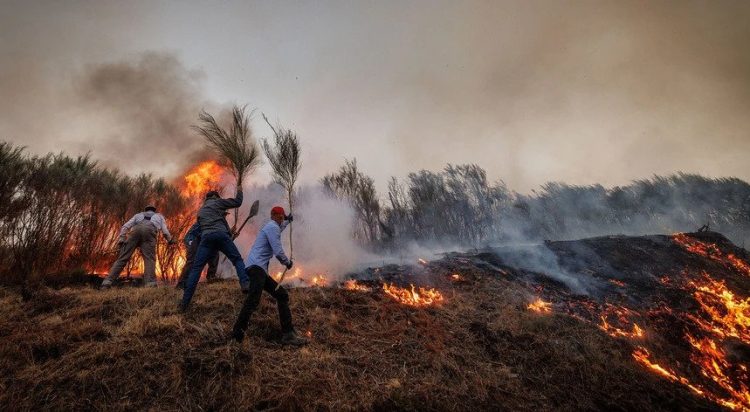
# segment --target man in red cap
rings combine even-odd
[[[297,335],[292,324],[292,317],[289,305],[289,295],[283,287],[279,287],[276,281],[268,275],[268,268],[269,262],[274,255],[288,270],[292,268],[293,262],[285,255],[281,240],[281,233],[294,218],[290,215],[286,215],[284,209],[278,205],[271,209],[271,220],[259,232],[246,261],[246,272],[250,282],[250,289],[233,329],[232,337],[238,342],[242,342],[252,314],[258,307],[263,289],[277,301],[282,332],[281,344],[300,346],[307,344],[307,340]]]

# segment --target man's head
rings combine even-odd
[[[151,211],[156,212],[156,207],[152,205],[149,205],[145,207],[144,211],[146,212]]]
[[[206,200],[212,198],[219,198],[220,196],[219,192],[214,190],[213,190],[206,193],[205,198]]]
[[[285,215],[285,210],[280,206],[274,206],[271,210],[271,219],[280,224],[284,221],[286,214]]]

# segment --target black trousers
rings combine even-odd
[[[251,315],[258,307],[263,290],[269,293],[277,302],[282,332],[291,332],[293,329],[291,312],[289,306],[289,296],[287,291],[283,287],[279,287],[276,291],[277,282],[272,278],[259,266],[253,265],[246,269],[250,284],[250,288],[240,313],[234,326],[234,331],[243,331],[247,329],[249,325]]]
[[[187,278],[196,256],[198,247],[200,243],[200,236],[191,242],[187,249],[186,260],[178,280],[178,286],[185,286]],[[216,275],[218,267],[219,257],[218,253],[208,261],[208,270],[206,275],[206,279],[216,279]]]

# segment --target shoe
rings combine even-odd
[[[155,288],[157,287],[157,283],[155,282],[147,282],[149,283],[145,283],[144,287],[151,288]]]
[[[232,332],[231,337],[233,339],[238,343],[240,343],[243,341],[245,334],[242,330],[236,329],[235,328]]]
[[[241,289],[242,293],[246,294],[249,293],[250,287],[249,283],[245,283],[241,284]]]
[[[112,284],[112,283],[105,280],[105,282],[104,280],[100,286],[100,290],[106,290],[111,288]]]
[[[186,313],[188,307],[181,302],[178,305],[177,311],[182,314]]]
[[[309,343],[307,339],[300,336],[294,331],[289,331],[291,332],[286,332],[282,335],[281,342],[282,345],[299,346],[303,346]]]

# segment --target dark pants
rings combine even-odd
[[[182,306],[186,308],[190,302],[197,286],[201,271],[205,264],[220,251],[232,262],[236,269],[240,284],[242,286],[248,284],[248,277],[245,271],[245,266],[239,251],[228,233],[224,232],[212,232],[214,233],[202,234],[200,243],[196,252],[196,256],[191,268],[187,281],[182,300]]]
[[[200,242],[200,237],[196,237],[187,248],[186,261],[183,267],[176,286],[184,288],[193,263],[195,259]],[[208,264],[208,269],[206,275],[206,279],[215,279],[218,267],[219,256],[218,253],[209,259]]]
[[[287,291],[282,287],[277,288],[277,282],[272,278],[259,266],[253,265],[247,269],[247,274],[250,280],[250,289],[234,326],[234,331],[245,331],[249,325],[250,318],[252,314],[258,307],[263,289],[269,293],[277,302],[282,332],[291,332],[293,329],[291,312],[289,306],[289,296]]]

